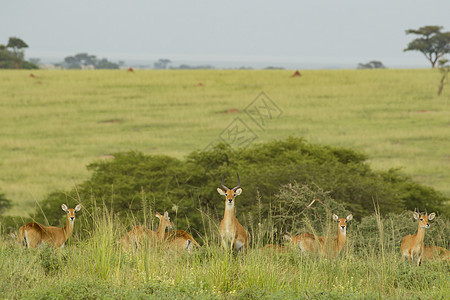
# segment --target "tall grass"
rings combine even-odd
[[[312,255],[304,256],[295,246],[287,253],[260,249],[261,245],[271,242],[268,237],[276,235],[269,226],[261,226],[251,230],[253,247],[246,253],[230,253],[223,250],[220,246],[216,221],[203,212],[206,230],[200,241],[204,246],[191,254],[171,252],[159,247],[144,245],[134,253],[122,251],[117,242],[130,227],[122,224],[116,219],[114,213],[105,208],[83,214],[75,222],[93,221],[95,225],[92,232],[76,232],[63,250],[46,247],[24,250],[2,234],[0,241],[0,298],[41,299],[129,298],[136,299],[168,297],[173,298],[249,299],[262,298],[298,298],[317,299],[358,298],[381,299],[409,299],[413,298],[444,299],[450,295],[450,263],[438,261],[426,261],[419,267],[402,263],[398,242],[394,247],[386,245],[385,221],[377,214],[373,216],[377,221],[371,238],[375,238],[374,243],[359,230],[357,221],[353,220],[347,227],[348,238],[347,243],[338,257],[333,259]],[[336,237],[336,223],[330,223],[313,229],[329,238]],[[274,222],[267,216],[261,216],[262,224]]]

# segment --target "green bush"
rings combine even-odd
[[[72,207],[79,202],[83,203],[84,211],[90,212],[97,208],[107,207],[128,224],[131,217],[136,223],[151,222],[146,218],[156,210],[160,212],[167,210],[177,226],[184,229],[190,228],[194,234],[203,228],[201,211],[209,213],[213,220],[219,221],[222,217],[224,208],[223,197],[219,195],[216,190],[220,185],[223,174],[226,174],[225,183],[229,188],[237,185],[236,171],[239,173],[244,193],[236,199],[237,214],[242,223],[248,227],[254,228],[261,218],[268,215],[271,207],[281,204],[276,201],[287,201],[286,184],[297,182],[301,186],[307,185],[322,201],[334,199],[330,208],[335,208],[335,204],[341,204],[340,212],[351,212],[357,220],[372,213],[375,202],[379,204],[381,214],[399,213],[407,209],[412,210],[416,207],[435,211],[444,216],[449,216],[449,207],[444,205],[448,199],[433,189],[419,184],[393,170],[383,172],[373,171],[365,161],[365,156],[352,150],[342,148],[314,145],[297,138],[283,140],[254,145],[246,149],[234,149],[224,144],[219,144],[208,151],[194,151],[183,160],[163,155],[146,155],[135,151],[114,154],[114,159],[94,162],[87,167],[92,173],[91,178],[67,192],[54,192],[44,199],[41,206],[50,224],[62,224],[60,204],[65,203]],[[35,214],[35,219],[44,221],[40,211]],[[299,214],[297,207],[291,214]],[[304,201],[310,200],[306,194]]]

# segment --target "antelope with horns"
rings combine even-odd
[[[337,237],[334,239],[327,240],[327,238],[320,236],[316,236],[310,233],[304,233],[297,236],[291,237],[285,235],[285,238],[289,240],[291,244],[298,245],[301,251],[305,254],[306,252],[319,254],[323,256],[327,255],[331,249],[331,256],[334,257],[338,255],[342,249],[345,244],[346,240],[346,232],[347,222],[353,219],[352,213],[345,218],[340,218],[335,214],[333,214],[333,220],[338,223],[338,228]]]
[[[235,216],[235,197],[242,193],[242,188],[240,188],[241,183],[240,182],[239,176],[237,173],[238,181],[238,185],[231,189],[227,188],[224,184],[225,175],[223,176],[221,185],[223,189],[217,188],[218,194],[225,196],[225,209],[224,216],[220,224],[219,229],[221,237],[222,245],[225,249],[228,249],[240,251],[241,250],[246,251],[248,248],[249,236],[247,232],[244,228],[239,222]]]
[[[51,226],[45,226],[38,223],[32,222],[27,224],[20,227],[19,231],[18,242],[23,244],[27,248],[34,248],[43,244],[48,244],[55,247],[63,248],[65,243],[68,239],[72,233],[75,219],[75,213],[81,210],[81,206],[79,203],[73,210],[72,208],[68,209],[66,205],[62,203],[62,210],[67,213],[66,222],[65,226],[62,228]]]
[[[421,262],[424,249],[424,242],[425,229],[430,227],[429,220],[431,220],[435,217],[435,213],[431,213],[429,216],[426,211],[425,214],[422,214],[418,211],[414,211],[413,216],[418,222],[418,230],[416,234],[403,237],[401,244],[401,251],[403,259],[404,260],[408,259],[409,263],[413,263],[416,258],[418,267]]]

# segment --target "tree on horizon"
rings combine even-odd
[[[403,51],[418,51],[422,53],[430,62],[433,68],[435,68],[437,61],[445,55],[450,53],[450,32],[440,32],[444,28],[441,26],[424,26],[417,29],[410,29],[406,30],[406,34],[414,34],[419,36],[419,37],[410,42],[407,47]]]

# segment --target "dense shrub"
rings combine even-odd
[[[281,202],[286,203],[290,196],[285,185],[291,183],[309,187],[302,199],[293,209],[282,213],[298,214],[300,207],[310,200],[315,192],[320,200],[331,203],[329,209],[339,208],[340,213],[351,212],[357,220],[373,212],[374,202],[379,205],[381,214],[402,212],[406,209],[412,210],[416,207],[435,211],[443,215],[449,215],[448,206],[443,205],[449,200],[433,189],[416,183],[394,170],[379,172],[373,171],[365,161],[365,155],[347,149],[314,145],[297,138],[289,138],[285,140],[255,145],[246,149],[234,149],[224,144],[220,144],[208,151],[195,151],[182,160],[163,155],[147,155],[134,151],[114,154],[114,159],[94,162],[87,167],[92,173],[91,178],[67,192],[54,192],[44,199],[41,206],[50,224],[58,224],[62,214],[60,207],[62,202],[72,206],[79,202],[83,203],[84,211],[91,211],[96,207],[107,207],[124,220],[131,216],[138,222],[143,222],[145,217],[156,211],[162,212],[166,209],[181,229],[192,225],[193,231],[202,229],[202,218],[199,210],[210,212],[213,219],[220,220],[224,208],[223,199],[215,189],[220,186],[222,175],[226,174],[225,183],[229,188],[237,185],[236,171],[239,172],[243,190],[243,194],[237,198],[237,215],[248,227],[252,227],[269,214],[270,208],[279,206]],[[38,220],[43,220],[40,212],[34,217]]]

